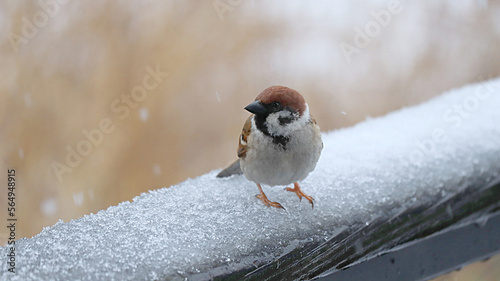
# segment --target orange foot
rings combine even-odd
[[[313,209],[314,207],[313,199],[314,200],[311,196],[310,196],[304,193],[300,188],[299,184],[296,181],[294,184],[294,188],[292,188],[288,187],[284,190],[296,193],[296,194],[299,198],[301,202],[302,198],[303,197],[305,197],[311,204]]]
[[[262,201],[265,205],[269,207],[270,206],[278,208],[286,209],[279,203],[277,202],[270,201],[264,193],[260,185],[261,184],[257,184],[258,188],[259,188],[260,194],[257,194],[256,197]]]

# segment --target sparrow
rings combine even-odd
[[[261,185],[275,186],[280,185],[289,185],[293,183],[294,188],[288,187],[284,190],[294,192],[301,201],[304,196],[314,208],[313,198],[302,191],[298,182],[304,179],[314,170],[323,148],[323,144],[319,127],[311,116],[308,105],[302,95],[293,89],[282,86],[271,86],[262,91],[253,102],[244,108],[251,113],[244,125],[239,140],[237,151],[238,159],[228,167],[219,173],[216,177],[226,177],[236,174],[244,174],[247,179],[256,183],[260,193],[256,195],[265,205],[285,209],[280,203],[271,201],[266,196]]]

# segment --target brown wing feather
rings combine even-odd
[[[247,144],[251,129],[252,123],[253,114],[249,116],[244,125],[242,130],[242,134],[240,136],[238,145],[237,154],[239,158],[244,158],[246,155],[248,148]]]

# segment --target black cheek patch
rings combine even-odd
[[[284,110],[288,111],[290,114],[289,116],[281,117],[277,118],[281,126],[286,125],[290,123],[298,118],[296,111],[288,107],[284,107]]]
[[[279,117],[278,120],[281,126],[282,124],[282,126],[290,123],[294,120],[294,118],[290,117]]]

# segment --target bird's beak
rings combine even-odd
[[[259,100],[256,100],[244,108],[246,110],[252,113],[257,114],[263,114],[269,112]]]

